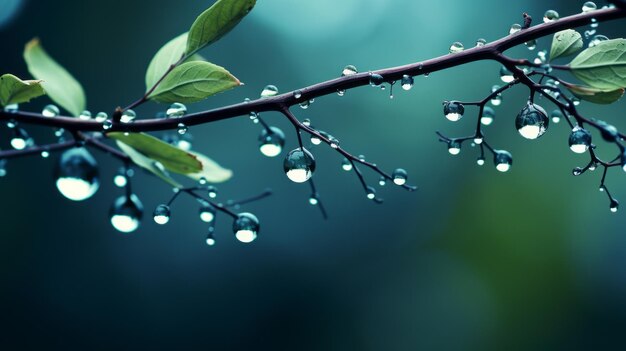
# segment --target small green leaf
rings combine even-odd
[[[184,33],[170,41],[163,46],[152,59],[147,70],[145,79],[146,83],[146,91],[150,90],[163,76],[172,65],[180,61],[185,52],[188,33]],[[201,56],[196,54],[186,60],[185,62],[196,61],[205,61]]]
[[[50,98],[73,115],[78,116],[85,109],[86,103],[86,99],[84,91],[79,82],[66,70],[47,54],[41,45],[38,39],[34,39],[25,45],[24,56],[29,71],[35,78],[43,81],[43,86]]]
[[[233,173],[231,170],[223,168],[217,163],[206,156],[195,152],[191,152],[202,164],[202,171],[197,173],[187,174],[187,176],[197,181],[203,178],[207,181],[213,183],[219,183],[224,182],[228,180],[232,177]]]
[[[573,95],[580,99],[599,104],[610,104],[619,100],[623,96],[625,89],[621,88],[613,90],[604,90],[596,88],[584,86],[577,85],[563,82],[563,85],[568,88]]]
[[[202,48],[218,40],[232,29],[251,11],[257,0],[218,0],[212,6],[197,17],[190,29],[187,44],[186,55],[190,55],[196,52]]]
[[[34,98],[45,95],[45,92],[39,80],[28,80],[24,81],[13,75],[9,74],[0,75],[0,106],[5,106],[10,104],[27,102]]]
[[[208,62],[196,61],[192,62],[186,62],[172,70],[151,94],[148,98],[158,102],[169,103],[177,102],[184,103],[191,103],[200,101],[212,95],[235,87],[241,84],[239,80],[222,67],[213,64]]]
[[[603,41],[592,47],[585,50],[572,60],[570,64],[570,68],[573,74],[579,79],[592,87],[604,90],[614,90],[626,87],[626,39],[615,39]]]
[[[197,157],[189,153],[163,141],[150,135],[143,133],[131,133],[113,132],[106,135],[131,147],[143,155],[162,164],[164,168],[173,173],[184,174],[196,173],[202,171],[202,163]]]
[[[573,54],[580,50],[583,46],[583,42],[582,37],[576,30],[568,29],[555,33],[552,42],[550,54],[550,60],[553,60],[559,57],[568,56]]]
[[[124,153],[128,155],[135,164],[151,172],[172,186],[178,188],[182,188],[182,185],[174,180],[165,169],[163,165],[156,161],[142,154],[133,148],[118,140],[116,142],[118,146]]]

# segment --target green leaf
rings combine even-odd
[[[182,188],[182,185],[174,180],[165,169],[162,164],[142,154],[133,148],[118,140],[116,142],[118,146],[124,153],[128,155],[135,164],[151,172],[172,186],[178,188]]]
[[[599,104],[610,104],[619,100],[623,96],[625,89],[621,88],[613,90],[604,90],[596,88],[584,86],[577,85],[563,82],[563,85],[567,87],[573,95],[580,99]]]
[[[184,174],[196,173],[202,171],[202,166],[201,162],[196,156],[152,136],[144,133],[133,133],[113,132],[106,135],[131,147],[143,155],[162,164],[164,168],[173,173]]]
[[[197,173],[187,174],[187,176],[197,181],[198,181],[202,178],[206,179],[206,181],[213,183],[219,183],[224,182],[228,180],[232,177],[233,173],[231,170],[223,168],[217,163],[206,156],[195,152],[191,152],[202,164],[202,171]]]
[[[190,28],[186,52],[188,56],[196,52],[205,46],[209,45],[218,40],[232,29],[251,11],[257,0],[218,0],[208,9],[198,16]]]
[[[172,70],[151,94],[148,98],[158,102],[169,103],[177,102],[184,103],[191,103],[200,101],[212,95],[235,87],[241,85],[240,81],[222,67],[213,64],[208,62],[195,61],[184,63]]]
[[[79,82],[66,70],[47,54],[41,45],[38,39],[34,39],[25,45],[24,56],[29,71],[35,78],[43,81],[43,86],[50,98],[74,116],[78,116],[85,109],[86,103],[86,99],[84,91]]]
[[[45,95],[45,92],[39,80],[28,80],[24,81],[13,75],[9,74],[0,75],[0,106],[5,106],[10,104],[27,102],[34,98]]]
[[[573,74],[579,79],[592,87],[604,90],[613,90],[626,87],[626,39],[614,39],[601,42],[594,46],[585,50],[572,60],[570,64],[570,68]]]
[[[152,59],[147,70],[145,79],[146,83],[146,91],[149,91],[163,76],[172,65],[178,63],[183,56],[185,52],[188,33],[184,33],[170,41],[163,46]],[[186,62],[195,61],[204,61],[204,58],[196,54],[184,61]]]
[[[550,54],[550,60],[553,60],[559,57],[568,56],[573,54],[580,50],[583,46],[583,42],[582,37],[576,30],[568,29],[555,33],[552,42]]]

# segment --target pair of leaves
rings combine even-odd
[[[51,57],[47,53],[41,45],[39,39],[32,39],[26,46],[23,54],[30,73],[37,79],[42,81],[41,84],[51,99],[73,115],[78,116],[86,108],[86,99],[84,91],[80,83],[65,69],[60,65]]]
[[[34,98],[38,97],[45,94],[45,90],[44,90],[40,80],[27,80],[25,81],[11,74],[5,74],[0,77],[0,106],[6,106],[12,104],[17,104],[27,102]]]
[[[231,30],[248,14],[255,4],[257,0],[218,0],[195,20],[189,31],[173,39],[160,49],[150,63],[146,75],[146,89],[149,99],[159,102],[169,103],[174,102],[191,103],[200,101],[210,96],[241,85],[240,81],[224,68],[207,62],[195,54],[200,49],[215,42]]]
[[[144,133],[131,133],[114,132],[106,134],[109,137],[116,140],[118,147],[129,156],[134,163],[141,167],[146,169],[176,188],[182,186],[170,176],[168,172],[185,175],[195,180],[205,179],[209,182],[215,183],[224,182],[232,177],[232,171],[223,168],[214,161],[203,155],[198,153],[186,151],[164,142],[159,139]]]

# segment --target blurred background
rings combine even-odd
[[[411,92],[395,88],[395,99],[389,100],[387,91],[366,87],[317,99],[308,110],[293,109],[298,116],[335,135],[349,152],[363,155],[388,171],[402,166],[419,190],[411,194],[393,186],[377,187],[383,206],[367,200],[353,172],[341,171],[341,157],[327,147],[313,147],[318,167],[314,178],[330,216],[326,222],[308,202],[309,186],[290,182],[282,171],[282,156],[271,160],[261,155],[256,141],[261,128],[244,117],[192,128],[195,148],[236,172],[232,180],[219,186],[219,200],[240,199],[272,187],[275,196],[245,207],[261,219],[260,237],[249,246],[235,241],[229,220],[218,218],[215,247],[205,245],[206,225],[197,218],[197,203],[185,197],[175,204],[170,224],[158,227],[150,218],[155,205],[169,200],[171,189],[142,171],[133,178],[134,188],[146,208],[141,228],[128,236],[115,231],[108,221],[108,207],[123,192],[111,183],[120,163],[95,150],[103,180],[99,192],[85,203],[63,199],[53,184],[52,171],[56,158],[29,157],[8,162],[8,175],[0,180],[2,227],[0,234],[0,346],[4,349],[209,349],[328,350],[550,350],[623,349],[626,320],[626,219],[621,212],[611,214],[606,196],[598,191],[600,172],[571,177],[572,167],[585,165],[588,159],[567,150],[568,125],[552,123],[545,137],[531,142],[520,137],[514,127],[514,117],[524,105],[528,90],[520,87],[506,94],[493,125],[485,129],[490,144],[512,152],[515,161],[509,174],[498,173],[489,161],[483,168],[476,166],[477,151],[466,144],[458,157],[449,155],[444,144],[437,142],[436,129],[454,137],[471,133],[477,111],[469,107],[462,122],[450,123],[442,115],[441,101],[482,99],[499,80],[497,63],[481,62],[417,78]],[[546,10],[555,9],[563,16],[579,12],[583,1],[557,0],[494,1],[328,0],[307,1],[259,0],[253,12],[231,33],[201,54],[228,69],[246,85],[188,107],[192,113],[257,97],[266,84],[276,84],[282,93],[338,76],[345,65],[352,64],[363,72],[444,55],[454,40],[472,47],[477,38],[498,39],[527,11],[538,24]],[[166,41],[183,32],[212,1],[60,1],[0,0],[0,72],[30,78],[22,59],[23,44],[38,35],[47,51],[81,81],[88,95],[88,107],[93,113],[129,103],[143,94],[145,69],[153,55]],[[623,101],[609,107],[581,105],[583,113],[626,128]],[[624,174],[614,168],[606,182],[616,197],[626,201]],[[264,119],[287,132],[287,150],[297,147],[294,133],[281,115],[267,113]],[[613,37],[625,36],[624,21],[601,24],[597,32]],[[149,105],[136,110],[140,117],[149,118],[165,106]],[[50,130],[29,129],[39,142],[52,141]],[[515,57],[533,57],[537,54],[521,46],[508,52]],[[50,101],[44,98],[20,108],[37,112]],[[549,49],[550,39],[540,39],[538,49]],[[368,181],[375,185],[379,177],[365,170]],[[8,147],[6,128],[2,129],[2,147]],[[553,107],[546,101],[539,101],[549,112]]]

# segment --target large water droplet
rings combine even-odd
[[[180,103],[173,103],[166,111],[166,116],[169,118],[177,118],[181,117],[185,115],[187,111],[187,107],[184,104]]]
[[[512,160],[513,162],[512,156],[508,151],[502,150],[494,150],[494,163],[496,167],[497,170],[501,172],[505,172],[509,171],[512,165]]]
[[[48,105],[46,105],[42,111],[42,115],[45,117],[55,117],[59,115],[60,114],[60,110],[59,109],[56,105],[50,104]]]
[[[108,118],[108,114],[104,112],[98,112],[95,117],[95,121],[99,123],[101,123],[105,122]]]
[[[452,54],[462,52],[464,49],[464,47],[462,43],[460,42],[455,42],[450,46],[449,51],[449,53]]]
[[[400,185],[400,186],[405,184],[408,178],[408,174],[405,169],[397,168],[392,174],[393,181],[396,185]]]
[[[245,243],[249,243],[255,240],[257,237],[260,227],[259,221],[256,216],[250,213],[240,213],[236,219],[233,224],[233,231],[236,237],[240,242]]]
[[[265,98],[275,96],[278,94],[278,88],[274,85],[267,85],[262,91],[260,96],[263,98]]]
[[[491,107],[487,106],[486,105],[483,109],[481,117],[481,124],[486,125],[490,125],[493,123],[495,116],[495,112]]]
[[[84,147],[70,149],[64,152],[60,157],[54,172],[57,187],[61,194],[67,198],[74,201],[81,201],[89,198],[99,189],[99,174],[96,161],[93,157]]]
[[[134,193],[129,196],[122,196],[115,200],[110,210],[110,221],[114,228],[119,231],[125,233],[129,233],[134,231],[139,227],[141,219],[143,215],[143,206],[140,200]]]
[[[410,90],[413,86],[414,82],[414,78],[408,75],[403,75],[401,82],[402,89],[406,91]]]
[[[265,127],[262,131],[258,138],[259,142],[259,148],[262,154],[268,157],[273,157],[278,156],[281,152],[285,142],[285,136],[283,132],[279,128],[275,127],[270,127],[268,131]]]
[[[290,180],[297,183],[303,183],[310,179],[315,170],[316,164],[313,155],[306,149],[297,148],[291,151],[286,157],[283,164],[285,173]]]
[[[133,110],[129,109],[129,110],[124,111],[121,116],[120,121],[123,123],[130,123],[136,118],[136,114]]]
[[[459,120],[463,117],[464,112],[464,108],[463,104],[460,103],[455,101],[445,101],[443,104],[443,109],[445,117],[449,120],[455,122]]]
[[[352,65],[346,65],[342,71],[342,76],[349,76],[357,74],[358,72],[356,67]]]
[[[91,111],[85,110],[81,112],[79,116],[79,119],[84,120],[90,120],[92,117]]]
[[[541,137],[546,131],[549,125],[549,120],[545,111],[541,106],[529,102],[518,114],[515,122],[516,128],[522,137],[532,140]]]
[[[597,5],[594,2],[588,1],[584,3],[582,7],[582,12],[586,13],[587,12],[593,11],[597,9]]]
[[[153,213],[153,218],[156,224],[163,225],[169,222],[170,218],[170,207],[164,204],[159,204],[155,209]]]
[[[521,25],[516,23],[512,25],[511,26],[509,30],[509,34],[511,35],[517,33],[521,31]]]
[[[592,140],[591,133],[587,130],[579,126],[575,126],[570,135],[568,140],[570,148],[573,152],[581,154],[586,152],[589,148],[591,144]]]
[[[544,15],[543,20],[544,23],[547,23],[555,21],[559,19],[559,15],[557,11],[553,10],[547,10]]]

